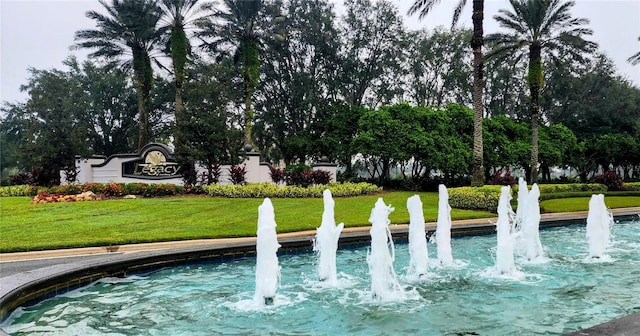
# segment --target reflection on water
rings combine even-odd
[[[610,262],[585,262],[588,250],[584,225],[544,230],[540,237],[549,261],[542,264],[532,264],[516,259],[522,277],[495,277],[488,270],[494,265],[495,235],[452,239],[454,263],[451,267],[433,266],[438,262],[431,262],[428,276],[418,281],[405,276],[409,262],[408,245],[396,245],[395,269],[404,292],[402,300],[379,302],[371,298],[367,248],[337,251],[338,286],[327,286],[317,280],[315,254],[280,255],[281,283],[273,306],[263,307],[253,302],[255,259],[249,259],[220,264],[196,264],[166,269],[143,276],[103,279],[91,285],[16,311],[0,326],[10,333],[17,335],[209,335],[213,334],[228,335],[377,335],[400,334],[444,335],[556,335],[588,327],[640,310],[640,287],[637,283],[640,272],[640,221],[615,224],[613,233],[615,244],[607,253],[611,258]]]

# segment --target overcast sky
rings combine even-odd
[[[73,53],[81,60],[86,58],[87,51],[68,49],[73,43],[74,33],[79,30],[96,28],[94,22],[85,17],[85,13],[90,10],[102,11],[102,7],[97,0],[0,0],[0,100],[10,102],[25,101],[27,97],[26,93],[20,92],[19,87],[27,83],[27,68],[32,67],[38,69],[65,69],[61,62]],[[640,86],[640,65],[632,66],[625,60],[640,50],[640,0],[577,0],[572,13],[574,17],[584,17],[590,20],[590,28],[595,31],[591,39],[600,45],[600,50],[613,59],[618,69],[618,73],[632,81],[636,86]],[[452,11],[458,0],[445,0],[421,21],[415,16],[409,18],[405,15],[413,0],[393,0],[405,17],[405,24],[410,29],[433,28],[440,25],[450,26]],[[508,9],[509,5],[507,0],[485,0],[484,34],[496,32],[498,27],[493,18],[499,9]],[[471,27],[471,1],[470,0],[461,16],[460,26]],[[342,12],[341,0],[333,0],[338,3],[337,12]]]

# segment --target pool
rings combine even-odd
[[[125,278],[104,278],[90,285],[44,301],[32,306],[18,308],[0,326],[11,335],[65,334],[82,335],[209,335],[213,334],[230,335],[264,334],[281,335],[379,335],[402,334],[441,335],[556,335],[585,328],[640,310],[640,220],[617,223],[613,228],[614,244],[607,252],[607,262],[595,262],[586,259],[588,252],[584,224],[543,230],[540,236],[548,262],[530,265],[518,259],[518,276],[503,277],[493,274],[496,235],[465,237],[452,240],[454,267],[435,267],[435,246],[429,243],[430,267],[428,276],[418,282],[403,277],[409,262],[407,244],[396,244],[395,268],[404,290],[396,299],[380,302],[371,298],[369,269],[366,260],[368,247],[339,250],[337,255],[338,285],[333,288],[317,281],[315,254],[280,255],[281,280],[274,306],[263,307],[254,303],[255,258],[247,258],[225,263],[202,263],[169,268]]]

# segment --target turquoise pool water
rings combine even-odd
[[[431,266],[436,260],[430,259],[430,274],[423,281],[410,281],[403,277],[409,262],[408,244],[397,244],[395,267],[406,292],[395,300],[381,303],[371,299],[369,270],[366,261],[367,248],[339,250],[337,260],[339,286],[331,289],[316,281],[315,254],[280,255],[281,282],[274,306],[260,307],[253,303],[255,258],[219,264],[199,264],[164,269],[151,274],[120,278],[108,278],[29,307],[19,308],[0,326],[13,335],[342,335],[556,335],[585,328],[629,314],[640,311],[640,221],[617,223],[613,229],[615,244],[607,251],[611,261],[598,263],[586,261],[588,249],[584,225],[542,230],[541,239],[548,261],[540,264],[524,264],[518,259],[519,276],[510,278],[495,276],[493,270],[496,235],[459,238],[451,240],[456,267],[440,268]],[[435,258],[435,245],[429,244],[430,257]]]

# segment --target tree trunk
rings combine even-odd
[[[531,98],[530,112],[531,116],[532,144],[530,160],[531,170],[531,183],[536,183],[538,179],[538,143],[539,137],[538,133],[539,115],[539,101],[541,88],[543,79],[543,75],[541,55],[541,47],[539,43],[535,42],[530,45],[529,59],[528,80]]]
[[[483,167],[483,129],[482,125],[483,119],[483,89],[484,85],[483,80],[483,57],[482,53],[483,39],[483,20],[484,0],[474,0],[472,17],[473,25],[473,36],[471,42],[471,46],[473,50],[473,71],[474,75],[473,82],[473,100],[474,122],[473,147],[473,165],[472,169],[473,173],[472,182],[472,186],[480,186],[484,185]]]
[[[175,151],[178,157],[184,157],[187,153],[184,143],[184,137],[183,132],[185,124],[188,120],[186,113],[186,109],[184,105],[183,99],[185,72],[184,68],[187,60],[188,42],[184,31],[177,28],[174,28],[171,33],[171,53],[176,87],[175,94],[175,126],[173,134],[174,138]]]
[[[245,145],[249,145],[253,146],[252,135],[251,137],[252,129],[252,122],[254,114],[252,107],[252,90],[247,89],[245,92],[245,111],[244,115],[245,121],[245,127],[244,131],[245,139]]]
[[[138,103],[139,125],[138,152],[146,145],[149,143],[150,137],[149,113],[150,107],[150,93],[152,84],[153,76],[150,59],[148,53],[143,49],[139,49],[137,50],[132,50],[133,55],[134,82]]]
[[[245,111],[244,115],[245,121],[245,144],[253,146],[252,131],[252,126],[254,115],[254,111],[252,105],[252,96],[258,84],[260,75],[259,50],[259,44],[255,41],[251,40],[246,42],[242,50],[243,72],[245,91]]]

